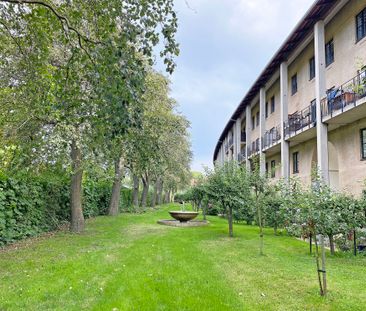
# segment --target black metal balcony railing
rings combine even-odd
[[[250,147],[248,147],[248,157],[249,157],[254,154],[258,153],[260,150],[259,138],[257,139],[256,140],[252,142]]]
[[[306,127],[312,127],[316,125],[316,104],[314,101],[311,105],[301,111],[297,112],[294,113],[288,116],[288,120],[284,123],[284,131],[285,136],[292,136]]]
[[[343,112],[345,108],[351,105],[355,106],[357,101],[358,100],[366,96],[366,68],[356,76],[339,87],[337,88],[333,88],[327,91],[327,96],[321,101],[321,105],[322,117],[330,116],[332,117],[334,112]]]
[[[362,69],[356,76],[337,88],[335,87],[327,91],[327,96],[321,100],[321,112],[322,118],[329,116],[332,117],[334,113],[342,112],[351,105],[356,106],[357,101],[365,97],[366,97],[366,69]],[[300,131],[307,127],[315,127],[317,119],[316,110],[316,104],[314,101],[306,108],[298,112],[296,112],[288,116],[288,120],[284,122],[284,133],[285,137],[296,135]],[[266,132],[262,138],[263,140],[263,149],[267,148],[276,143],[281,139],[281,132],[279,126]],[[259,139],[258,139],[248,147],[248,157],[258,152],[259,152]],[[231,135],[224,147],[226,153],[229,149],[233,144],[233,136]],[[246,142],[246,133],[241,131],[241,142]]]
[[[246,158],[246,152],[245,148],[243,149],[242,149],[238,155],[238,161],[239,163],[243,162]]]
[[[278,142],[281,138],[281,131],[280,126],[272,128],[268,131],[266,131],[262,139],[263,145],[263,149],[270,147]]]

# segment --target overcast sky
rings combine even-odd
[[[172,82],[172,95],[178,102],[183,113],[191,122],[191,134],[194,157],[191,170],[202,171],[202,165],[212,166],[213,152],[217,141],[226,123],[249,88],[291,31],[312,4],[314,0],[175,0],[176,9],[178,13],[179,23],[177,39],[180,44],[181,53],[177,60],[177,69],[170,78]]]

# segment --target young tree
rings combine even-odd
[[[323,297],[327,292],[326,263],[324,240],[324,236],[326,229],[329,225],[329,207],[332,202],[332,193],[328,186],[324,185],[319,176],[315,174],[312,186],[307,190],[303,190],[298,182],[292,181],[283,184],[284,188],[282,192],[285,198],[283,204],[283,206],[286,212],[286,224],[289,231],[299,234],[304,231],[310,232],[314,238],[315,246],[315,259],[320,292]],[[320,248],[318,242],[318,234],[320,237]]]
[[[259,228],[260,245],[259,250],[261,255],[263,255],[264,239],[264,235],[263,230],[265,223],[265,218],[268,198],[273,192],[268,182],[268,179],[266,175],[261,173],[259,169],[259,165],[257,165],[257,162],[253,162],[254,166],[249,178],[250,184],[252,190],[253,196],[254,207],[257,214],[257,220]]]
[[[250,187],[250,181],[246,169],[240,166],[234,160],[229,162],[225,162],[222,166],[218,166],[213,170],[207,170],[206,174],[207,180],[207,193],[209,200],[223,206],[225,208],[227,216],[229,229],[229,236],[233,238],[233,211],[243,206],[249,207],[251,202]]]

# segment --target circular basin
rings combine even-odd
[[[175,219],[181,222],[186,222],[191,220],[195,218],[199,214],[198,212],[186,211],[169,211],[170,215]]]

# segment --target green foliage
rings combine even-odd
[[[240,222],[244,221],[245,223],[249,225],[253,224],[253,223],[255,219],[255,210],[249,205],[245,206],[240,206],[236,209],[233,212],[233,218],[236,222]]]
[[[69,191],[69,186],[66,179],[55,178],[54,176],[31,176],[27,175],[11,177],[2,174],[0,177],[0,246],[6,244],[47,231],[53,230],[66,223],[70,220]],[[91,179],[87,179],[84,184],[84,217],[92,217],[105,214],[108,206],[111,188],[110,183],[104,181],[100,182]],[[121,204],[120,209],[127,209],[131,204],[131,190],[125,188],[121,190]]]
[[[250,198],[250,191],[248,175],[245,168],[241,167],[235,161],[231,162],[227,162],[221,166],[217,166],[213,171],[207,170],[207,180],[206,191],[211,201],[221,204],[225,207],[229,207],[230,206],[235,209],[241,206],[247,206],[249,202],[247,198]]]
[[[0,169],[16,171],[21,167],[34,172],[45,167],[53,167],[56,163],[68,171],[68,177],[77,177],[71,191],[74,225],[74,231],[83,230],[80,189],[82,172],[88,172],[88,167],[98,164],[102,166],[110,165],[122,156],[121,151],[127,131],[137,127],[142,111],[141,98],[146,92],[146,76],[155,60],[154,52],[158,51],[168,73],[172,73],[175,67],[174,58],[180,52],[175,38],[177,19],[173,0],[132,1],[97,1],[92,4],[84,0],[35,2],[6,0],[0,2],[0,138],[5,147],[0,149]],[[108,192],[105,185],[100,184],[97,189],[86,180],[84,215],[92,216],[105,211]]]
[[[347,235],[352,229],[359,228],[366,226],[365,209],[365,200],[362,198],[355,198],[344,193],[333,191],[319,180],[315,180],[310,188],[303,188],[297,180],[293,179],[287,183],[283,182],[280,189],[281,196],[280,200],[281,208],[280,218],[282,218],[286,229],[291,233],[298,236],[303,234],[314,233],[326,235],[333,235],[340,234]]]
[[[67,208],[68,189],[64,184],[54,183],[45,183],[43,180],[26,178],[19,179],[2,176],[0,180],[0,245],[5,244],[30,236],[36,235],[43,231],[47,231],[55,229],[63,220],[67,220],[68,213],[63,213]]]
[[[229,235],[233,237],[233,230],[232,225],[233,217],[233,213],[237,213],[239,209],[250,209],[251,202],[250,181],[248,174],[245,168],[238,165],[234,160],[230,162],[226,162],[221,166],[217,166],[213,171],[207,170],[206,175],[207,180],[204,188],[204,192],[207,197],[209,202],[223,207],[228,218],[229,231]]]

